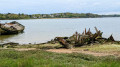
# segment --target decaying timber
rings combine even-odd
[[[81,34],[77,32],[71,36],[69,37],[57,37],[56,36],[55,41],[57,41],[66,48],[71,48],[71,46],[81,46],[94,43],[103,43],[109,41],[115,41],[112,35],[107,39],[108,38],[103,38],[102,36],[103,32],[102,32],[95,27],[96,33],[93,34],[90,29],[90,27],[88,31],[87,31],[85,27],[85,31]]]
[[[113,41],[115,41],[112,35],[108,38],[108,40]]]
[[[66,39],[66,37],[62,38],[63,37],[58,37],[54,38],[58,41],[59,41],[60,44],[64,46],[64,47],[70,49],[68,48],[72,48],[72,46]]]

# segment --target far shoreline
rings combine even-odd
[[[88,18],[34,18],[36,19],[90,19]],[[2,19],[5,20],[29,20],[34,19],[32,18],[30,19]],[[97,18],[120,18],[118,17],[94,17]],[[90,16],[90,18],[91,18],[91,17]],[[1,19],[0,18],[0,20],[1,20]]]

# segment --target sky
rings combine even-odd
[[[89,13],[104,14],[120,14],[120,0],[0,0],[0,13],[18,13],[33,14],[44,14],[59,13],[67,12],[76,13]]]

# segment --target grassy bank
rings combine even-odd
[[[23,51],[19,51],[2,49],[1,51],[0,49],[0,67],[120,67],[120,58],[114,57],[114,56],[98,57],[93,56],[89,55],[75,53],[69,54],[63,54],[48,52],[41,50],[37,50]]]
[[[60,53],[48,52],[45,50],[51,49],[55,49],[57,48],[59,50],[61,46],[60,44],[45,44],[41,45],[42,44],[38,45],[20,45],[12,47],[8,45],[8,48],[7,49],[3,49],[5,48],[0,49],[0,67],[120,67],[120,57],[116,56],[96,56],[80,53]],[[90,52],[96,52],[100,53],[98,52],[107,53],[120,52],[120,45],[118,44],[98,44],[100,45],[83,46],[82,47],[74,48],[75,51],[79,51],[86,50]],[[27,51],[24,49],[28,49],[31,48],[36,48],[32,50],[27,50]],[[23,49],[24,50],[19,50],[19,49]],[[68,50],[69,52],[69,49],[65,49]]]

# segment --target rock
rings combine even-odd
[[[25,27],[19,23],[15,21],[12,22],[3,24],[0,24],[0,35],[15,34],[22,32],[23,32],[23,31]]]
[[[13,48],[18,45],[20,44],[18,43],[10,42],[8,43],[0,44],[1,47],[4,48]]]
[[[3,44],[4,45],[11,45],[16,46],[20,44],[18,43],[11,42]]]

